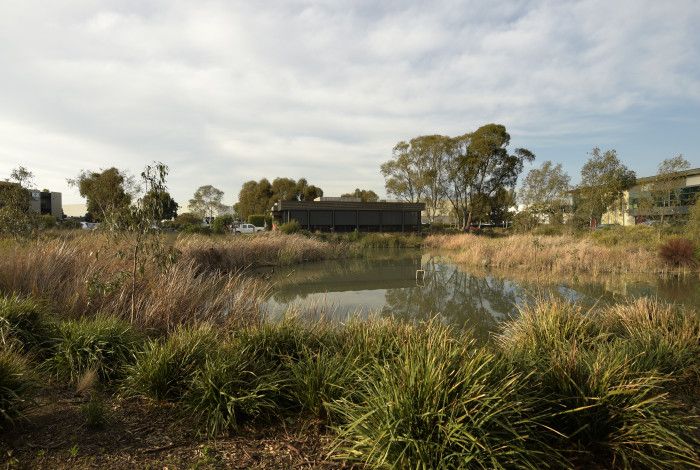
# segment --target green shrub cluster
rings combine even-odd
[[[299,222],[295,220],[291,220],[291,221],[284,223],[279,226],[279,229],[282,233],[287,234],[293,234],[299,232],[301,229]]]

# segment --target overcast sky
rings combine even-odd
[[[64,205],[83,201],[65,182],[81,170],[115,166],[137,174],[146,163],[157,160],[170,165],[169,187],[177,201],[184,205],[198,186],[211,183],[226,192],[225,202],[233,203],[243,181],[277,176],[304,177],[333,196],[360,186],[384,193],[379,164],[389,158],[395,142],[424,134],[458,135],[490,122],[503,123],[511,133],[513,145],[531,149],[540,163],[546,159],[562,162],[575,181],[591,147],[615,148],[623,160],[641,176],[652,174],[660,160],[682,152],[697,167],[700,161],[700,1],[450,1],[161,1],[64,1],[0,0],[0,178],[8,177],[10,170],[20,164],[34,171],[36,186],[64,192]]]

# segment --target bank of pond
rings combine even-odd
[[[469,333],[434,320],[409,322],[388,318],[352,319],[346,322],[306,321],[294,316],[243,328],[226,328],[206,321],[157,332],[105,315],[69,319],[28,297],[6,296],[0,299],[0,412],[3,448],[12,452],[12,435],[31,419],[33,394],[70,385],[82,399],[83,426],[98,428],[110,425],[110,412],[135,396],[158,406],[171,406],[176,416],[214,438],[242,433],[250,423],[274,427],[288,419],[321,422],[331,437],[324,451],[329,461],[378,467],[470,468],[661,468],[692,467],[698,465],[697,398],[700,357],[700,321],[696,312],[646,298],[606,307],[583,308],[569,302],[548,299],[524,306],[517,317],[504,321],[489,342],[478,341]],[[30,463],[36,455],[15,450]]]

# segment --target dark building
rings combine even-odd
[[[389,232],[418,231],[421,227],[421,212],[426,206],[422,203],[386,202],[362,202],[358,199],[352,198],[321,198],[314,201],[284,201],[276,203],[272,209],[272,216],[275,224],[281,224],[296,220],[305,230],[318,231],[350,232],[356,230],[363,232]]]

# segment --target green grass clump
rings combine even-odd
[[[183,399],[184,406],[195,416],[211,435],[227,431],[236,431],[241,424],[258,419],[265,419],[280,410],[279,402],[284,381],[278,370],[269,368],[267,363],[261,361],[250,347],[234,341],[222,350],[218,355],[207,358],[203,367],[196,372]]]
[[[359,401],[339,399],[330,406],[344,424],[338,427],[339,439],[335,449],[337,457],[366,465],[370,468],[544,468],[559,463],[558,455],[537,439],[536,419],[521,388],[521,377],[502,360],[465,338],[454,337],[444,328],[434,323],[422,326],[407,336],[399,354],[392,360],[376,363],[373,379],[358,384]]]
[[[209,357],[216,353],[220,345],[217,333],[211,326],[205,324],[197,327],[182,327],[173,332],[166,340],[153,340],[148,343],[143,351],[138,354],[135,362],[127,368],[127,373],[123,389],[129,395],[140,395],[160,400],[175,400],[181,398],[189,386],[195,373],[202,368]]]
[[[36,352],[50,347],[54,340],[56,333],[54,325],[45,306],[39,302],[32,299],[15,296],[0,297],[0,344],[4,345],[15,344],[26,352],[31,351]]]
[[[664,374],[672,374],[676,380],[689,379],[696,383],[700,377],[700,318],[696,312],[662,303],[657,300],[646,298],[640,298],[630,303],[618,304],[605,310],[601,316],[606,329],[619,340],[619,346],[625,349],[634,362],[634,366],[641,371],[657,371]]]
[[[331,420],[331,407],[333,402],[342,398],[348,399],[355,395],[355,385],[366,377],[358,354],[348,354],[327,348],[323,348],[317,351],[305,349],[299,358],[288,366],[289,380],[289,394],[293,402],[299,404],[303,410],[323,420]]]
[[[31,394],[35,388],[36,383],[34,376],[26,358],[21,355],[9,347],[0,347],[0,431],[9,428],[17,419],[21,419],[23,415],[23,410],[27,403]]]
[[[136,353],[142,346],[143,338],[131,325],[117,318],[105,316],[99,316],[91,319],[70,320],[59,324],[59,337],[56,346],[55,354],[46,361],[46,368],[57,377],[76,382],[89,370],[94,370],[100,381],[104,382],[121,377],[127,364],[133,362]]]
[[[615,316],[608,310],[586,312],[565,303],[539,301],[535,306],[524,309],[520,316],[505,326],[496,341],[501,354],[518,370],[531,372],[527,377],[528,388],[533,391],[537,415],[542,417],[545,425],[541,435],[573,462],[597,462],[609,467],[634,468],[672,468],[696,462],[693,418],[688,419],[665,393],[671,377],[660,374],[661,365],[671,357],[666,350],[657,349],[640,364],[640,359],[652,343],[648,336],[665,336],[660,332],[650,333],[654,329],[663,329],[659,323],[642,321],[650,310],[631,307],[633,313],[620,311]],[[637,328],[645,332],[637,343],[629,333]]]

